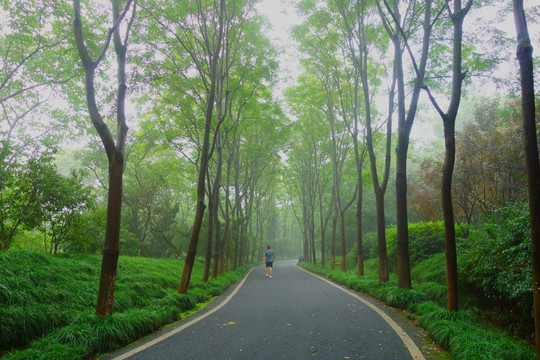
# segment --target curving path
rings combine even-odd
[[[428,351],[422,345],[427,343],[423,333],[398,314],[374,301],[305,271],[295,265],[296,260],[276,262],[272,279],[265,278],[263,265],[253,268],[240,283],[230,289],[199,314],[153,335],[136,344],[111,354],[103,359],[158,359],[167,360],[172,359],[266,359],[270,360],[285,359],[413,359],[417,360],[430,359]]]

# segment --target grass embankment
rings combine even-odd
[[[89,255],[71,256],[51,256],[39,253],[16,251],[0,252],[0,356],[4,355],[3,359],[48,359],[52,360],[71,359],[86,359],[96,354],[108,352],[128,344],[164,326],[181,318],[200,303],[206,302],[240,279],[246,271],[245,267],[224,274],[206,283],[201,282],[203,265],[197,262],[192,275],[192,283],[187,294],[179,296],[176,292],[184,261],[169,259],[156,259],[125,257],[119,258],[113,316],[102,318],[94,315],[102,257]]]
[[[444,254],[440,254],[418,264],[412,271],[412,276],[414,280],[413,289],[398,289],[396,275],[392,273],[389,283],[379,283],[377,272],[377,259],[372,259],[365,262],[366,275],[362,278],[351,272],[344,273],[338,268],[331,270],[327,267],[316,266],[305,262],[299,264],[303,267],[313,272],[324,276],[351,289],[367,294],[396,308],[408,310],[409,317],[415,320],[427,330],[435,341],[450,352],[453,360],[536,360],[536,354],[526,343],[510,337],[506,334],[483,325],[481,319],[470,302],[465,298],[460,298],[462,310],[454,312],[446,312],[446,286],[440,283],[445,279]]]

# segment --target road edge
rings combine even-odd
[[[401,326],[382,310],[356,293],[328,279],[313,273],[299,266],[295,262],[295,267],[327,283],[341,290],[367,306],[382,318],[394,331],[400,338],[408,350],[414,360],[426,360],[423,354],[417,345]]]

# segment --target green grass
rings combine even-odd
[[[105,353],[130,343],[180,318],[201,303],[207,302],[243,276],[245,267],[210,280],[206,283],[202,282],[203,265],[197,262],[192,272],[192,283],[187,294],[179,296],[176,292],[184,261],[172,259],[155,259],[128,257],[119,257],[113,315],[105,318],[94,315],[102,257],[87,255],[63,256],[51,256],[39,253],[19,251],[0,252],[0,355],[5,351],[4,359],[85,359],[99,353]]]
[[[444,256],[437,255],[420,263],[412,269],[412,276],[414,280],[413,289],[398,289],[395,274],[391,274],[389,283],[379,283],[377,273],[377,259],[372,259],[365,262],[366,276],[360,277],[352,272],[342,273],[340,267],[332,270],[328,267],[323,267],[303,262],[299,264],[308,270],[321,275],[357,291],[367,294],[380,300],[395,308],[407,309],[428,332],[435,341],[451,353],[452,359],[457,360],[537,360],[536,354],[525,342],[516,340],[501,332],[483,326],[481,320],[471,306],[467,306],[470,301],[460,298],[460,303],[464,304],[465,310],[454,312],[446,312],[446,293],[445,278],[441,274],[441,258],[444,262]]]

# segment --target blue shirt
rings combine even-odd
[[[273,262],[273,260],[274,252],[272,250],[268,249],[268,251],[267,249],[265,253],[266,261],[267,262]]]

